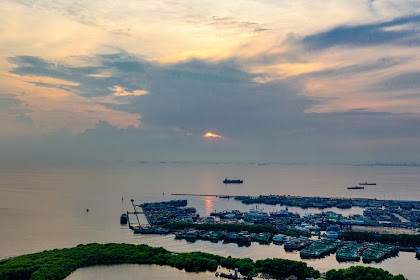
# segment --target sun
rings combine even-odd
[[[219,135],[209,132],[208,132],[202,137],[209,138],[224,138],[220,135]]]

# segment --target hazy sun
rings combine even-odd
[[[210,133],[212,132],[208,132],[203,136],[206,138],[224,138],[221,136],[216,134]]]

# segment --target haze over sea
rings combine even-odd
[[[95,166],[45,166],[41,167],[5,166],[0,167],[1,180],[0,185],[0,259],[49,249],[75,246],[82,243],[92,243],[121,242],[159,246],[175,252],[202,251],[228,256],[258,258],[277,257],[300,260],[298,253],[286,253],[281,246],[252,244],[248,247],[240,247],[235,244],[212,243],[204,241],[188,242],[184,240],[174,240],[173,235],[162,236],[152,235],[134,235],[128,227],[119,225],[119,216],[124,212],[132,209],[130,199],[134,199],[136,203],[178,199],[187,199],[189,206],[196,207],[201,216],[208,216],[211,212],[232,209],[248,210],[255,205],[244,205],[232,199],[224,199],[208,196],[201,197],[173,196],[172,193],[243,195],[273,194],[330,197],[364,197],[381,199],[420,200],[420,167],[399,166],[326,166],[242,163],[168,162],[152,163],[119,163],[99,164]],[[395,274],[401,273],[410,279],[416,279],[419,261],[415,259],[414,253],[399,252],[399,256],[370,266],[381,267]],[[335,259],[335,255],[318,260],[304,260],[310,265],[321,271],[354,265],[354,263],[338,263]],[[377,186],[366,186],[364,190],[348,190],[347,186],[353,186],[365,181],[377,182]],[[244,185],[223,185],[222,180],[226,177],[244,179]],[[289,210],[303,214],[321,210],[290,208]],[[279,206],[257,205],[266,211],[283,208]],[[341,211],[345,214],[363,212],[359,207]],[[191,279],[196,279],[198,275],[188,274]]]

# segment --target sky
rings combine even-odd
[[[420,19],[420,2],[404,0],[348,0],[292,1],[272,0],[176,1],[170,0],[138,1],[2,0],[0,6],[0,161],[33,162],[66,162],[126,160],[130,161],[179,160],[321,163],[420,162]]]

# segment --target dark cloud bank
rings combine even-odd
[[[93,61],[95,66],[76,67],[57,62],[47,61],[39,57],[19,56],[8,59],[16,66],[10,71],[19,75],[45,76],[75,82],[78,86],[71,86],[58,84],[34,83],[39,86],[63,88],[86,98],[112,95],[114,86],[124,87],[126,91],[145,90],[150,93],[142,96],[128,96],[114,97],[127,101],[123,104],[101,103],[111,109],[141,115],[142,128],[118,129],[101,120],[95,128],[77,135],[64,131],[55,132],[47,135],[18,140],[5,137],[0,142],[3,159],[30,160],[68,160],[72,161],[83,160],[234,160],[289,162],[349,162],[372,161],[419,161],[420,157],[411,152],[419,145],[420,121],[417,117],[409,114],[378,113],[361,110],[323,114],[305,113],[305,109],[325,101],[301,95],[300,80],[285,80],[261,84],[254,82],[255,75],[244,70],[236,63],[228,60],[215,62],[197,59],[173,64],[162,64],[146,61],[126,53],[87,57],[86,61]],[[342,72],[368,71],[397,64],[394,60],[385,60],[364,67],[345,69]],[[225,139],[203,139],[202,135],[207,131],[222,135]],[[337,75],[327,71],[317,75]],[[111,74],[104,77],[97,77],[102,73]],[[394,77],[404,82],[404,77]]]

